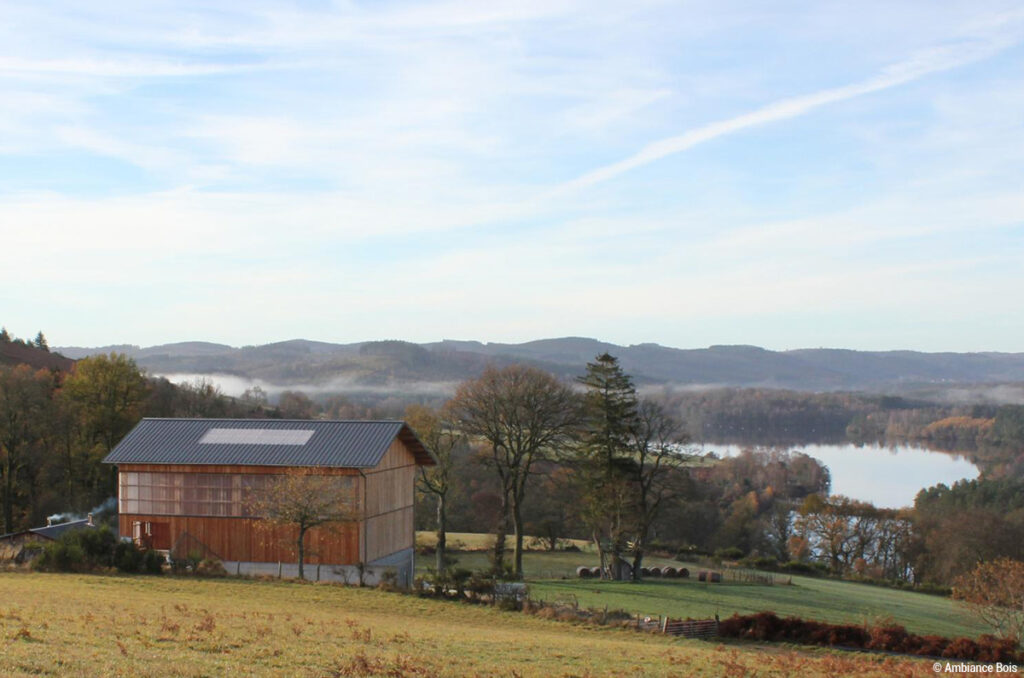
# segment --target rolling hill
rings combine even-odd
[[[449,340],[420,344],[394,340],[336,344],[298,339],[259,346],[234,347],[206,342],[189,342],[152,346],[116,345],[92,348],[62,347],[55,350],[72,359],[113,351],[126,353],[154,374],[228,375],[269,384],[330,390],[400,388],[402,384],[433,385],[443,391],[460,381],[478,375],[486,365],[531,364],[564,376],[581,375],[588,360],[605,351],[615,354],[640,386],[706,387],[711,386],[759,387],[817,391],[908,391],[956,385],[988,385],[1024,382],[1024,353],[928,353],[909,351],[870,352],[835,349],[768,350],[754,346],[715,346],[699,349],[678,349],[650,343],[622,346],[587,338],[569,337],[512,344]]]

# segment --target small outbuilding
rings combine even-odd
[[[354,508],[352,521],[310,529],[304,542],[306,578],[372,582],[392,570],[400,584],[411,585],[415,542],[413,507],[417,467],[437,462],[404,421],[375,421],[179,419],[143,419],[103,460],[118,467],[119,534],[149,548],[172,551],[184,549],[221,560],[229,573],[297,576],[296,530],[266,523],[251,499],[276,478],[298,471],[333,478],[331,485]]]
[[[49,542],[56,541],[64,533],[72,530],[94,528],[92,514],[88,518],[54,524],[48,518],[47,525],[43,527],[33,528],[0,536],[0,562],[11,562],[19,564],[33,560],[40,552],[39,548]]]

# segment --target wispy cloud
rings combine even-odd
[[[190,63],[182,61],[174,61],[147,59],[109,59],[87,58],[63,59],[32,59],[8,57],[0,57],[0,76],[33,75],[65,75],[111,77],[157,78],[168,77],[189,77],[241,72],[253,69],[259,65],[212,63]]]
[[[954,46],[930,49],[884,69],[877,75],[865,81],[823,90],[810,94],[780,100],[748,113],[704,125],[681,134],[650,143],[634,154],[622,160],[588,172],[558,187],[556,193],[578,190],[604,182],[629,171],[712,140],[757,126],[801,116],[821,107],[906,84],[931,74],[942,72],[987,58],[1013,44],[1005,39],[978,42],[974,41]]]
[[[590,334],[621,343],[817,345],[1020,348],[1024,313],[1008,307],[998,290],[1022,287],[1018,262],[1024,255],[1020,121],[1024,118],[1023,15],[1011,0],[953,6],[920,0],[749,9],[716,2],[540,0],[296,4],[275,0],[217,8],[162,0],[145,5],[1,2],[0,100],[0,321],[22,336],[42,329],[59,343],[151,343],[198,338],[244,344],[301,336],[338,341],[377,338],[519,340],[563,334]],[[744,143],[707,143],[698,162],[656,162],[710,140],[741,136]]]

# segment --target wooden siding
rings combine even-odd
[[[368,473],[375,473],[392,469],[416,465],[415,458],[412,453],[400,439],[396,438],[391,444],[379,463],[376,467],[365,472]]]
[[[383,514],[412,505],[415,490],[416,466],[411,466],[366,475],[365,514],[367,518]]]
[[[414,547],[415,539],[413,515],[413,507],[417,464],[413,454],[400,439],[396,438],[377,466],[365,473],[364,505],[365,509],[364,559],[369,562],[401,550]]]
[[[413,506],[404,508],[367,519],[365,536],[366,546],[365,561],[370,562],[401,550],[414,547],[414,535]]]
[[[353,564],[372,561],[415,546],[413,507],[417,466],[414,453],[397,437],[375,468],[362,471],[352,468],[317,468],[315,472],[327,475],[362,476],[355,488],[365,520],[311,530],[307,535],[307,563]],[[153,530],[160,535],[160,545],[154,542],[153,547],[169,548],[185,531],[224,560],[251,562],[296,562],[294,528],[272,526],[258,519],[212,516],[124,514],[118,517],[121,536],[132,537],[134,522],[159,524]],[[287,467],[205,465],[121,464],[118,472],[228,474],[282,474],[288,471]]]
[[[274,526],[255,519],[235,518],[124,514],[119,516],[119,531],[122,536],[132,537],[134,522],[149,522],[160,526],[153,531],[169,534],[169,543],[152,543],[155,548],[170,548],[185,531],[205,545],[223,560],[253,562],[297,562],[295,543],[297,533],[294,528]],[[354,564],[359,561],[360,528],[358,523],[353,522],[311,529],[306,536],[306,563]]]

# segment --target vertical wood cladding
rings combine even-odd
[[[399,439],[395,439],[378,466],[366,474],[365,505],[366,509],[365,560],[369,562],[395,552],[414,546],[415,538],[413,519],[413,505],[417,468],[414,456]]]
[[[363,520],[316,528],[308,532],[306,538],[306,556],[309,563],[352,564],[371,561],[401,550],[414,546],[413,504],[417,469],[414,454],[396,437],[377,466],[362,472],[366,481],[353,483],[353,489],[363,508]],[[295,562],[297,558],[295,543],[297,532],[294,528],[272,525],[250,517],[179,515],[174,514],[192,503],[176,502],[161,504],[170,514],[161,515],[150,512],[124,513],[119,516],[119,528],[121,536],[132,537],[135,523],[154,524],[160,536],[158,548],[165,545],[168,534],[171,546],[185,531],[204,544],[223,560],[253,562]],[[201,491],[218,484],[210,482],[211,474],[223,474],[225,487],[232,489],[230,500],[234,504],[236,485],[242,486],[242,476],[282,474],[290,470],[284,467],[185,465],[154,465],[124,464],[118,468],[125,500],[133,485],[124,484],[126,478],[138,479],[138,474],[151,473],[201,474],[207,479],[196,485]],[[318,468],[324,475],[359,476],[361,471],[349,468]],[[223,488],[224,497],[200,494],[195,501],[230,501]],[[176,493],[166,500],[177,499]]]
[[[413,508],[410,506],[405,508],[369,518],[366,522],[366,561],[370,562],[404,549],[414,547]]]
[[[255,519],[153,515],[120,515],[119,529],[122,536],[133,536],[133,523],[167,524],[170,537],[168,548],[185,532],[201,542],[223,560],[251,562],[297,562],[296,544],[297,529],[272,525]],[[358,562],[360,524],[352,522],[310,529],[306,536],[306,563],[353,564]],[[153,543],[158,548],[164,544]]]

